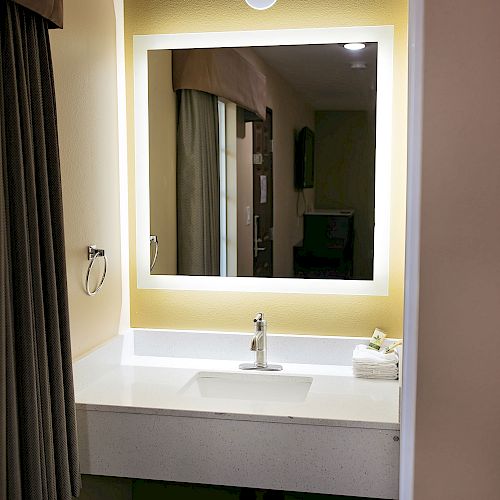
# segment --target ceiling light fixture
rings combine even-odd
[[[345,45],[344,43],[344,48],[348,50],[355,51],[361,50],[365,48],[367,46],[363,43],[346,43]]]
[[[248,5],[253,8],[257,10],[265,10],[271,7],[275,4],[277,0],[245,0]]]

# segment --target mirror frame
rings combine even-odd
[[[137,287],[143,289],[155,289],[174,290],[317,294],[387,296],[389,285],[390,217],[392,152],[393,74],[393,48],[394,26],[368,26],[364,27],[353,27],[216,32],[148,35],[135,35],[133,39],[135,156],[136,254]],[[351,42],[378,42],[377,67],[377,102],[375,170],[375,216],[373,280],[342,280],[287,278],[225,277],[170,275],[150,275],[150,264],[149,133],[148,104],[148,51],[170,49],[327,44],[346,43]]]

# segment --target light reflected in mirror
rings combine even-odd
[[[375,144],[377,61],[377,43],[367,43],[362,51],[349,51],[339,44],[148,51],[148,86],[151,264],[157,252],[151,275],[225,276],[373,280],[375,200]]]

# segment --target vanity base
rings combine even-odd
[[[81,467],[82,474],[88,474],[219,485],[391,499],[398,498],[399,430],[301,424],[291,419],[290,423],[233,419],[230,415],[222,415],[218,418],[179,416],[172,414],[150,413],[107,408],[91,409],[80,406],[77,411]]]

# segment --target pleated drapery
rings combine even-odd
[[[48,31],[48,20],[8,0],[1,4],[0,35],[1,53],[0,84],[0,344],[0,499],[66,500],[79,493],[80,483],[75,416],[66,278],[61,186],[54,87]]]
[[[185,275],[220,276],[220,205],[219,162],[218,113],[218,100],[217,96],[195,90],[177,90],[179,101],[177,140],[177,220],[178,274]]]

